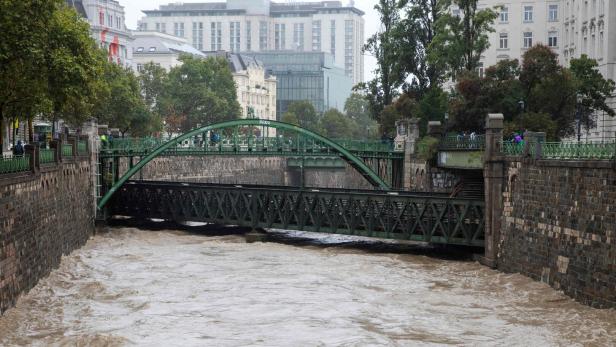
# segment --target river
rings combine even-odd
[[[519,275],[503,274],[467,260],[449,259],[416,249],[402,250],[387,244],[319,235],[307,242],[286,237],[280,242],[246,244],[242,235],[209,236],[181,231],[147,231],[124,227],[96,235],[81,249],[64,258],[60,266],[0,318],[0,345],[7,346],[118,346],[133,345],[156,346],[436,346],[440,345],[507,346],[616,346],[616,311],[598,310],[581,305],[547,286]]]

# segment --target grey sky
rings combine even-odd
[[[143,15],[142,10],[146,10],[157,9],[159,5],[181,1],[165,0],[118,0],[125,7],[126,17],[126,25],[131,29],[137,28],[137,22]],[[379,19],[374,7],[378,0],[355,0],[355,6],[366,13],[365,18],[366,23],[365,30],[366,39],[379,30]],[[365,56],[365,73],[366,79],[372,78],[372,72],[375,67],[375,60],[369,56]],[[207,2],[216,2],[225,0],[183,0],[184,3]],[[345,5],[349,0],[341,0]],[[277,0],[277,2],[284,2],[287,0]]]

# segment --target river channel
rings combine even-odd
[[[193,232],[161,230],[149,231],[124,227],[94,236],[86,246],[63,259],[60,267],[19,300],[17,307],[0,316],[0,345],[5,346],[118,346],[133,345],[156,346],[434,346],[445,345],[500,346],[616,346],[616,311],[592,309],[577,303],[546,285],[518,275],[499,273],[469,260],[453,259],[424,252],[420,248],[404,250],[379,242],[318,235],[308,241],[294,238],[308,234],[296,233],[280,242],[246,244],[242,235],[209,236]]]

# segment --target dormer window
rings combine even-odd
[[[143,52],[144,51],[144,47],[138,47],[136,51],[137,52]]]
[[[150,47],[149,50],[149,52],[156,52],[156,47]]]

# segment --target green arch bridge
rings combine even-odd
[[[402,160],[402,155],[385,146],[369,148],[363,147],[347,148],[337,142],[300,127],[276,121],[253,119],[243,119],[209,125],[189,132],[166,142],[143,142],[137,145],[112,146],[101,151],[101,161],[113,161],[122,156],[142,158],[124,174],[103,187],[103,194],[98,203],[98,211],[111,215],[148,219],[161,219],[202,222],[244,226],[255,228],[278,228],[363,236],[484,247],[484,201],[450,198],[441,194],[410,193],[391,190],[391,186],[366,163],[371,159]],[[222,155],[260,155],[310,156],[331,155],[345,161],[362,175],[376,190],[369,190],[206,184],[176,182],[132,181],[131,178],[150,162],[161,156]],[[275,138],[265,135],[275,133]]]

